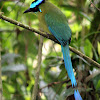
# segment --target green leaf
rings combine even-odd
[[[92,58],[93,57],[92,46],[91,42],[87,39],[85,41],[84,50],[85,54],[89,57]]]
[[[100,57],[100,42],[98,42],[98,53]]]
[[[97,91],[99,88],[100,90],[100,80],[99,80],[96,86]]]

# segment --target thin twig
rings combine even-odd
[[[48,88],[53,86],[54,85],[67,83],[71,80],[64,80],[66,81],[54,82],[50,83],[47,85],[41,88],[40,87],[40,91],[45,88],[48,87]]]
[[[99,11],[100,11],[100,9],[96,7],[94,3],[90,0],[89,0],[92,5]]]
[[[2,100],[2,76],[1,63],[1,38],[0,40],[0,100]]]
[[[41,35],[40,38],[39,48],[38,55],[38,60],[36,73],[36,77],[33,91],[31,100],[36,100],[36,97],[38,93],[38,88],[39,78],[41,65],[42,55],[42,51],[43,41],[43,37]]]
[[[56,96],[62,87],[63,84],[60,84],[60,86],[58,86],[56,90],[52,99],[53,100],[55,100]]]
[[[69,46],[71,51],[75,53],[84,59],[89,63],[94,66],[100,68],[100,64],[95,61],[84,54],[74,48],[70,46]]]
[[[52,35],[48,34],[48,35],[40,31],[30,27],[19,22],[11,19],[1,14],[3,13],[1,11],[0,15],[0,19],[2,19],[9,22],[13,24],[21,27],[28,30],[36,33],[43,36],[44,37],[45,37],[55,42],[60,44],[58,40]],[[70,46],[69,45],[70,50],[78,55],[84,59],[89,63],[92,65],[94,65],[96,67],[100,68],[100,64],[90,58],[79,51],[74,48]]]
[[[86,76],[85,83],[86,83],[92,79],[96,76],[100,74],[100,70],[96,71],[96,72],[92,74],[87,77]]]

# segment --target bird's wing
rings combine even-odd
[[[70,27],[69,27],[66,19],[62,18],[59,18],[61,17],[54,14],[53,16],[50,15],[53,15],[49,13],[51,12],[45,14],[45,20],[49,30],[56,38],[62,45],[66,45],[66,43],[70,40],[71,36],[71,32]]]

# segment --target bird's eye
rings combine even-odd
[[[36,6],[35,9],[36,10],[37,10]]]

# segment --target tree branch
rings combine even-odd
[[[90,0],[89,0],[92,5],[99,11],[100,11],[100,9],[96,7],[94,3]]]
[[[96,76],[100,74],[100,70],[96,71],[94,71],[96,72],[92,74],[85,78],[85,83],[86,83],[92,79]]]
[[[66,80],[64,81],[54,82],[50,83],[47,85],[39,89],[40,91],[45,88],[48,87],[48,88],[53,86],[54,85],[67,83],[71,80]]]
[[[48,34],[45,34],[45,33],[30,27],[19,22],[9,18],[1,14],[3,13],[1,11],[0,15],[0,19],[7,21],[13,24],[21,27],[28,30],[36,33],[43,36],[44,37],[45,37],[55,42],[60,44],[58,40],[52,35]],[[84,59],[89,63],[92,65],[94,65],[96,67],[100,68],[100,64],[90,58],[79,51],[74,48],[70,46],[69,45],[70,50],[78,55]]]
[[[40,38],[39,48],[38,55],[38,61],[37,66],[36,75],[34,87],[31,100],[36,100],[36,97],[38,92],[38,88],[39,78],[41,65],[42,55],[42,51],[43,41],[43,37],[41,35]]]
[[[0,100],[2,100],[2,76],[1,63],[1,38],[0,40]]]

